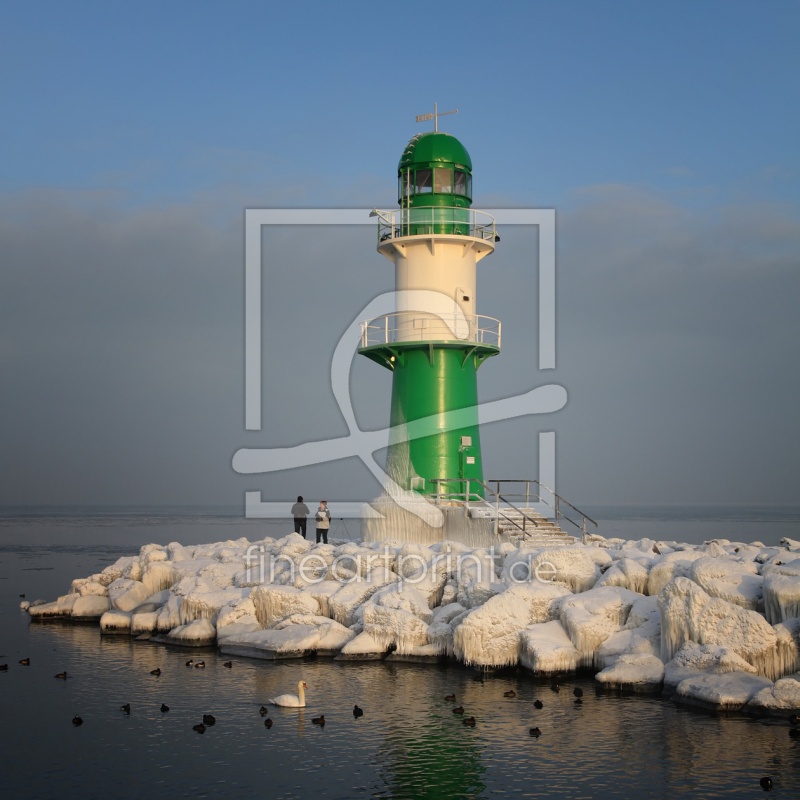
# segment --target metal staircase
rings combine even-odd
[[[565,532],[559,524],[561,520],[565,520],[581,531],[581,541],[585,540],[587,521],[598,527],[594,520],[538,481],[527,479],[483,482],[478,480],[456,479],[432,479],[437,488],[436,494],[429,497],[439,505],[460,505],[465,507],[470,517],[488,519],[493,522],[495,535],[499,538],[519,544],[523,543],[544,547],[561,547],[575,543],[576,537]],[[542,503],[552,509],[554,514],[552,519],[543,515],[536,509],[530,506],[531,501]],[[580,524],[563,512],[562,504],[566,505],[574,516],[579,516],[583,519]],[[483,496],[474,490],[479,487],[483,489]],[[519,508],[510,498],[522,503]],[[515,490],[524,485],[524,493]],[[450,492],[442,491],[449,488],[457,489]],[[547,495],[552,496],[553,502],[547,499]],[[504,489],[503,484],[509,485],[509,489]],[[541,490],[548,494],[542,497]]]

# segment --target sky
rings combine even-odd
[[[418,113],[458,108],[440,126],[463,141],[474,163],[475,208],[554,207],[557,220],[557,368],[537,370],[536,230],[507,227],[495,254],[478,265],[478,312],[502,319],[504,351],[479,371],[480,400],[509,396],[547,382],[565,386],[569,403],[554,415],[488,424],[481,434],[487,475],[536,477],[538,431],[556,430],[558,492],[577,504],[794,504],[800,463],[798,349],[800,338],[800,159],[797,146],[800,6],[787,2],[626,3],[406,3],[396,8],[364,3],[2,3],[0,11],[0,504],[241,505],[245,490],[261,490],[265,499],[310,498],[370,499],[379,489],[363,465],[353,459],[262,477],[236,475],[230,460],[239,447],[285,446],[346,433],[329,382],[330,357],[341,334],[369,301],[393,285],[391,265],[376,252],[373,228],[275,230],[264,233],[264,430],[255,434],[244,429],[244,211],[252,207],[394,207],[397,159],[410,136],[431,126],[413,121]],[[378,429],[388,424],[390,375],[362,357],[353,362],[351,392],[361,428]]]

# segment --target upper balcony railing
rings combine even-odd
[[[498,240],[494,216],[485,212],[469,208],[430,206],[432,207],[405,208],[395,211],[381,211],[374,208],[370,215],[379,217],[378,232],[378,244],[395,239],[408,236],[438,234],[467,236],[493,242]]]
[[[499,320],[481,315],[446,314],[438,315],[408,311],[384,315],[361,323],[361,347],[418,341],[450,341],[467,342],[499,348],[501,344],[501,324]]]

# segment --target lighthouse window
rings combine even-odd
[[[429,168],[428,170],[417,170],[415,174],[416,176],[416,187],[415,192],[416,194],[429,193],[433,191],[432,180],[432,172]]]
[[[405,172],[398,180],[398,200],[408,197],[410,193],[408,184],[409,180],[409,173]]]
[[[452,193],[452,173],[450,169],[438,168],[433,169],[434,177],[434,193]]]
[[[463,195],[467,195],[466,186],[467,173],[457,170],[455,172],[454,190],[455,194]]]
[[[467,197],[471,199],[472,199],[472,176],[469,174],[467,174]]]

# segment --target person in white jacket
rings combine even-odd
[[[321,539],[326,545],[328,542],[328,531],[330,527],[331,515],[330,511],[327,507],[327,501],[321,501],[315,516],[316,522],[316,542],[320,543]]]

